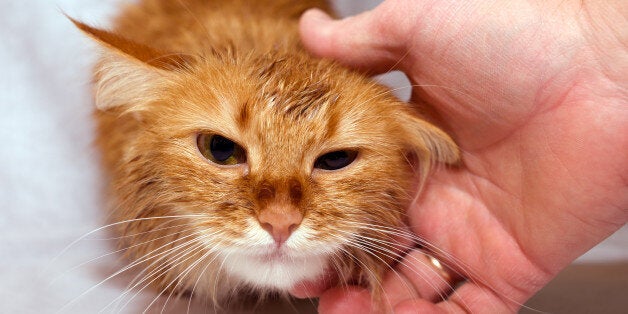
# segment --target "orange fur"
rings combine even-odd
[[[256,286],[239,279],[218,262],[230,248],[246,245],[248,249],[256,249],[254,241],[246,237],[251,225],[268,206],[288,206],[302,215],[301,227],[311,231],[298,249],[306,251],[316,246],[337,243],[344,249],[329,255],[327,266],[340,272],[341,284],[358,282],[377,290],[381,274],[392,260],[385,252],[365,249],[349,243],[356,237],[393,241],[390,233],[363,227],[369,225],[397,228],[403,224],[403,213],[411,198],[407,192],[416,175],[407,155],[416,155],[423,178],[433,162],[455,163],[458,159],[458,149],[448,136],[420,118],[412,108],[394,98],[387,89],[358,74],[329,61],[313,58],[300,46],[296,29],[299,15],[310,6],[328,7],[323,1],[227,1],[191,0],[183,1],[145,0],[136,5],[128,6],[116,20],[114,32],[106,32],[75,21],[76,25],[103,45],[103,56],[97,66],[95,78],[99,146],[103,153],[104,165],[111,178],[112,216],[113,221],[144,219],[121,224],[122,244],[131,260],[141,262],[145,256],[165,255],[191,248],[184,260],[152,258],[141,264],[148,272],[154,271],[154,286],[161,290],[180,292],[194,290],[192,294],[218,302],[241,287]],[[239,143],[247,152],[247,163],[235,166],[219,166],[202,157],[195,143],[195,135],[205,132],[219,134]],[[357,159],[347,167],[336,171],[312,169],[316,158],[330,151],[348,148],[359,151]],[[256,290],[263,294],[265,287]]]

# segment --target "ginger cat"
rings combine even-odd
[[[336,272],[341,284],[363,284],[376,291],[382,274],[395,259],[395,236],[404,225],[404,212],[414,196],[410,194],[413,182],[422,182],[434,162],[455,163],[459,159],[457,147],[446,134],[420,117],[417,111],[368,78],[335,63],[310,56],[300,45],[297,29],[299,15],[311,6],[329,10],[326,1],[144,0],[124,8],[109,32],[74,21],[76,25],[99,43],[103,51],[94,76],[99,145],[110,181],[112,222],[117,222],[120,243],[133,267],[141,269],[140,285],[150,284],[159,291],[204,298],[216,304],[245,290],[259,294],[282,293],[305,280],[314,280],[328,272]]]

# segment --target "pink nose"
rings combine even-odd
[[[298,210],[281,208],[278,206],[272,206],[261,211],[258,217],[260,224],[273,238],[278,246],[284,243],[289,238],[291,234],[300,224],[303,218],[302,214]]]

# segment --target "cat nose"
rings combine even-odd
[[[261,227],[267,231],[273,238],[278,246],[284,243],[289,238],[291,234],[300,224],[303,218],[302,214],[298,210],[281,208],[283,206],[271,206],[261,211],[258,217]]]

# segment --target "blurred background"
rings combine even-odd
[[[123,275],[104,280],[123,266],[107,233],[95,232],[82,239],[85,234],[102,226],[105,200],[101,196],[103,181],[97,165],[98,155],[92,146],[93,128],[91,116],[90,69],[96,57],[95,47],[63,16],[63,12],[94,25],[105,26],[121,1],[103,0],[0,0],[0,170],[0,313],[85,313],[110,312],[139,313],[157,297],[149,291],[134,291],[124,294],[131,275]],[[628,228],[624,228],[583,256],[528,302],[528,306],[539,311],[557,313],[628,313]],[[343,16],[373,8],[380,1],[338,0],[333,2]],[[296,305],[274,304],[263,310],[270,313],[314,313],[314,301],[304,301]],[[386,83],[399,88],[399,97],[406,98],[409,93],[404,75],[394,74],[380,78]],[[186,312],[187,305],[170,303],[170,313]],[[191,313],[206,313],[202,305],[192,304]],[[525,308],[522,313],[534,313]]]

